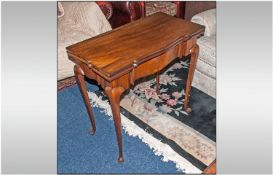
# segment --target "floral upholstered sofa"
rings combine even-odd
[[[216,96],[216,9],[211,9],[198,14],[192,17],[191,21],[202,25],[205,26],[205,31],[204,36],[203,36],[197,40],[200,49],[196,69],[195,71],[192,85],[204,92],[215,98]]]

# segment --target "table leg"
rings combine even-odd
[[[191,90],[191,86],[194,73],[197,61],[199,52],[199,47],[196,43],[191,49],[190,51],[191,55],[189,70],[186,84],[186,89],[184,103],[184,110],[188,113],[190,113],[192,111],[190,107],[188,106],[190,90]]]
[[[119,150],[119,153],[118,162],[122,162],[124,161],[123,157],[122,148],[122,139],[121,126],[120,109],[120,97],[122,93],[123,93],[125,89],[122,87],[117,87],[113,88],[109,87],[106,87],[105,90],[105,92],[109,99],[111,105],[113,116],[116,133]]]
[[[157,72],[156,77],[156,89],[157,95],[160,95],[160,77],[159,72]]]
[[[78,85],[84,101],[91,123],[92,127],[89,132],[92,135],[94,135],[96,130],[96,127],[93,112],[91,108],[87,92],[87,90],[84,78],[84,73],[82,69],[77,65],[75,65],[74,68],[74,72],[76,79]]]

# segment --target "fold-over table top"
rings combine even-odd
[[[154,54],[157,55],[166,51],[177,44],[187,40],[194,36],[202,34],[204,31],[204,27],[200,25],[177,18],[168,15],[160,12],[144,18],[130,23],[110,31],[67,47],[67,51],[69,56],[79,60],[106,77],[110,78],[116,74],[129,69],[132,68],[134,63],[139,63],[148,58],[152,58]]]

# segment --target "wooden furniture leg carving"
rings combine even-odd
[[[109,99],[111,105],[113,116],[115,127],[118,144],[119,152],[118,162],[122,162],[124,161],[123,157],[122,148],[122,136],[120,112],[120,97],[122,93],[123,93],[125,89],[122,87],[117,87],[113,88],[109,87],[106,87],[105,90],[105,92]]]
[[[193,110],[188,106],[189,99],[189,96],[191,88],[192,81],[198,57],[199,51],[199,47],[196,43],[191,49],[190,51],[191,55],[189,70],[186,84],[186,89],[184,103],[184,108],[187,113],[189,113]]]
[[[84,78],[84,73],[82,69],[77,65],[75,65],[74,68],[74,72],[76,79],[78,85],[81,93],[87,110],[91,123],[92,127],[89,131],[90,134],[93,135],[95,134],[96,128],[94,117],[94,115],[90,104],[89,99],[87,92],[87,90]]]

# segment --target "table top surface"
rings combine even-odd
[[[170,48],[197,35],[201,35],[204,31],[204,27],[200,25],[177,18],[165,14],[161,12],[130,23],[115,29],[67,47],[67,51],[70,56],[83,62],[93,69],[97,70],[106,77],[110,77],[125,70],[132,68],[134,63],[136,64],[163,53]]]

